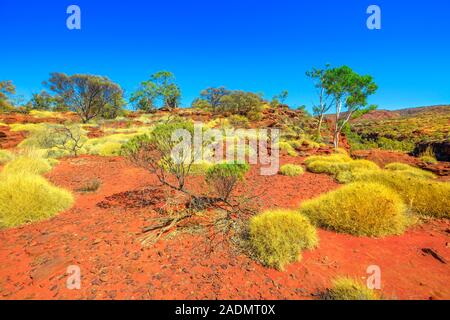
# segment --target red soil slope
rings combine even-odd
[[[105,209],[96,205],[110,195],[157,185],[155,177],[142,170],[131,167],[121,158],[82,157],[84,158],[63,160],[48,177],[56,184],[75,191],[90,179],[97,178],[103,182],[102,187],[94,194],[78,194],[75,207],[48,221],[13,229],[0,231],[0,299],[223,299],[312,299],[329,286],[332,279],[338,275],[348,275],[365,280],[368,265],[380,265],[382,272],[383,293],[386,298],[413,299],[450,299],[450,267],[422,251],[429,247],[450,262],[449,243],[450,225],[448,221],[427,223],[413,228],[403,236],[380,239],[359,238],[320,230],[320,248],[304,253],[302,261],[289,266],[284,273],[262,267],[244,255],[231,253],[227,247],[218,246],[214,252],[208,253],[203,234],[179,234],[152,247],[142,248],[137,240],[143,227],[147,226],[156,213],[149,208],[111,206]],[[261,178],[254,168],[245,191],[262,193],[261,199],[265,207],[284,207],[297,208],[301,202],[338,187],[328,176],[308,174],[295,178],[278,176]],[[81,267],[82,281],[81,289],[71,291],[66,288],[66,271],[69,264]]]

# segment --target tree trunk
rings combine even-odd
[[[322,126],[324,115],[324,114],[322,113],[319,118],[318,131],[318,136],[320,139],[321,135]]]

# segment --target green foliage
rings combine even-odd
[[[216,111],[226,114],[235,114],[245,116],[250,116],[255,117],[257,113],[261,113],[264,108],[264,103],[261,97],[255,93],[240,91],[233,91],[228,94],[223,96],[220,100],[220,104]]]
[[[449,107],[442,107],[438,108],[429,108],[419,109],[413,112],[401,112],[397,115],[393,114],[391,119],[363,119],[353,122],[351,134],[345,132],[353,150],[377,148],[388,150],[411,152],[414,150],[416,144],[420,142],[437,141],[449,139],[448,126],[450,119]]]
[[[218,110],[222,103],[222,98],[227,95],[228,95],[232,92],[224,87],[220,87],[216,88],[211,87],[204,90],[200,93],[200,98],[196,99],[193,103],[193,107],[204,109],[210,109],[214,111]]]
[[[207,171],[206,178],[207,183],[212,187],[222,201],[227,201],[231,195],[238,182],[243,180],[245,175],[249,170],[250,168],[248,164],[230,163],[224,163],[220,164],[217,164],[213,166]]]
[[[447,182],[439,182],[421,177],[415,177],[402,171],[398,171],[378,170],[380,171],[363,172],[356,177],[356,181],[366,181],[381,184],[391,189],[401,197],[411,211],[419,215],[437,218],[450,218],[450,184]]]
[[[312,222],[318,225],[335,231],[358,236],[383,237],[384,236],[402,234],[410,222],[406,213],[406,207],[401,198],[391,189],[378,183],[368,182],[359,182],[347,185],[342,188],[324,195],[318,198],[303,203],[301,207],[300,212],[310,218]]]
[[[318,242],[317,232],[306,217],[294,211],[284,210],[275,210],[273,211],[268,211],[253,217],[250,221],[249,228],[250,246],[257,260],[266,266],[282,270],[288,264],[301,260],[301,250],[307,249],[311,249],[317,246]]]
[[[290,164],[286,164],[288,165],[283,165],[280,169],[280,173],[283,175],[293,177],[302,175],[304,172],[304,171],[303,167],[296,165]]]
[[[8,112],[13,110],[14,108],[12,103],[10,99],[13,94],[15,94],[15,87],[12,82],[12,81],[7,80],[9,81],[0,81],[0,112]]]
[[[233,127],[238,128],[247,128],[250,126],[250,122],[248,118],[244,116],[238,115],[230,115],[232,116],[228,117],[229,122]]]
[[[336,126],[334,132],[334,144],[335,148],[339,148],[339,136],[346,125],[348,125],[350,119],[374,108],[368,105],[368,97],[372,95],[377,91],[378,87],[375,83],[370,75],[360,75],[355,72],[348,66],[341,67],[327,69],[323,74],[321,81],[326,94],[332,98],[336,106],[336,119],[335,117]],[[347,113],[343,118],[341,112]]]
[[[48,93],[45,91],[40,92],[42,93],[37,93],[33,94],[31,99],[29,103],[29,109],[34,110],[42,110],[46,111],[51,110],[56,110],[58,105],[60,102],[58,99],[52,96]]]
[[[181,90],[175,82],[175,77],[171,72],[165,71],[160,71],[151,76],[150,80],[141,83],[140,87],[132,96],[130,100],[135,106],[136,109],[148,112],[153,112],[158,102],[160,102],[160,106],[172,109],[177,108],[180,102],[181,96]]]
[[[63,73],[52,73],[48,83],[49,88],[56,94],[54,97],[58,99],[72,111],[76,112],[84,123],[97,117],[112,118],[116,117],[124,104],[123,97],[123,92],[120,86],[110,80],[109,78],[100,76],[80,74],[69,76]]]
[[[52,217],[60,212],[70,208],[73,204],[74,200],[70,192],[63,190],[52,185],[46,180],[40,176],[22,172],[19,174],[0,174],[0,228],[11,227],[16,227],[25,224],[45,220]]]
[[[380,300],[379,296],[372,290],[368,289],[365,285],[354,279],[345,277],[340,277],[333,281],[333,287],[330,289],[326,298],[332,300]]]

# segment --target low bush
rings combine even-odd
[[[325,299],[336,300],[378,300],[380,299],[376,292],[370,289],[366,286],[358,281],[351,278],[344,277],[340,277],[333,281],[333,286],[328,292]]]
[[[304,172],[304,168],[298,165],[288,164],[287,165],[283,165],[280,169],[280,173],[283,175],[293,177],[302,175]]]
[[[195,162],[195,163],[191,165],[190,171],[190,175],[197,176],[203,176],[207,174],[208,170],[212,167],[213,167],[213,163],[206,161],[201,161],[199,162]]]
[[[427,164],[437,164],[438,162],[436,158],[432,156],[422,156],[421,155],[420,160],[423,162]]]
[[[251,218],[249,226],[250,246],[257,260],[266,266],[275,268],[280,270],[284,269],[285,265],[301,260],[301,250],[306,249],[311,249],[317,246],[318,242],[317,232],[306,217],[294,211],[284,210],[276,210],[274,211],[268,211]]]
[[[396,171],[381,170],[374,172],[368,172],[362,173],[356,177],[356,181],[366,181],[381,184],[395,191],[398,195],[402,197],[404,201],[410,210],[419,215],[440,218],[450,218],[450,184],[447,182],[440,182],[413,176],[406,172],[402,171]]]
[[[306,202],[300,207],[300,212],[310,218],[313,223],[337,232],[347,233],[352,235],[361,236],[379,237],[402,234],[410,222],[405,205],[402,200],[394,191],[387,187],[376,183],[357,182],[352,184],[347,185],[342,188],[324,195],[318,198]]]
[[[19,156],[6,164],[2,172],[4,174],[43,174],[51,171],[52,167],[48,160],[41,158],[37,157],[23,156]]]
[[[206,178],[207,183],[213,188],[218,195],[221,200],[227,201],[232,193],[238,182],[243,180],[245,175],[249,170],[250,168],[248,164],[226,163],[221,164],[217,164],[213,166],[207,171]]]
[[[231,115],[228,119],[231,125],[236,128],[247,128],[250,126],[250,122],[248,118],[244,116],[238,115]]]
[[[21,174],[2,174],[0,177],[0,227],[14,227],[33,222],[44,220],[52,217],[58,213],[67,209],[73,205],[74,200],[70,192],[56,187],[50,184],[47,180],[40,176],[27,173]]]
[[[78,192],[87,193],[92,193],[97,191],[101,186],[101,180],[97,179],[92,179],[92,180],[85,182],[83,186],[77,190]]]
[[[399,171],[410,176],[415,177],[422,178],[435,179],[436,177],[433,173],[413,167],[409,165],[401,163],[392,163],[385,166],[385,169],[392,171]]]
[[[283,142],[279,142],[279,145],[280,151],[287,153],[289,156],[296,157],[298,156],[298,154],[295,149],[294,149],[290,143],[282,141]]]

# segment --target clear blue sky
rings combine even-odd
[[[223,85],[231,89],[239,89],[265,93],[269,98],[283,90],[290,91],[289,103],[294,106],[305,104],[310,107],[316,96],[311,81],[305,77],[305,71],[314,66],[347,64],[359,72],[373,75],[380,88],[370,102],[388,109],[450,103],[450,0],[415,1],[411,0],[258,0],[127,0],[119,1],[97,0],[38,0],[0,0],[1,47],[0,52],[0,79],[12,79],[16,85],[19,93],[28,96],[42,89],[42,81],[47,79],[50,72],[103,74],[117,82],[129,93],[153,73],[160,70],[169,70],[175,74],[183,92],[183,104],[188,105],[204,87]],[[82,31],[69,31],[66,27],[66,8],[72,4],[80,5],[82,12]],[[382,31],[371,31],[366,28],[366,9],[371,4],[378,4],[382,10]]]

